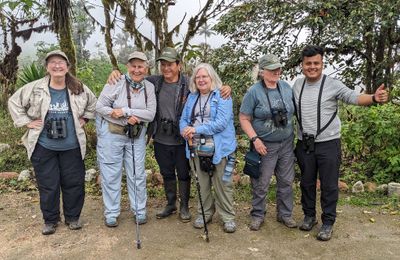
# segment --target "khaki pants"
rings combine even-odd
[[[190,160],[191,167],[192,169],[196,168],[199,181],[200,185],[200,189],[202,201],[206,219],[211,219],[216,209],[221,218],[224,223],[233,219],[234,221],[235,215],[233,208],[233,188],[232,175],[229,182],[223,182],[222,178],[223,176],[226,163],[226,158],[223,158],[219,164],[215,165],[215,169],[211,178],[210,178],[208,173],[200,170],[200,166],[198,157],[194,158],[197,167],[193,167],[193,159]],[[201,210],[200,203],[198,203],[198,214],[201,215]]]

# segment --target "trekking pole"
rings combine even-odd
[[[206,242],[209,242],[209,238],[208,233],[207,224],[204,211],[202,200],[201,196],[199,179],[198,178],[196,165],[195,160],[195,151],[193,146],[192,139],[188,139],[188,144],[190,153],[190,157],[191,157],[194,169],[194,173],[196,184],[197,191],[199,199],[201,210],[204,226],[204,235]]]
[[[138,202],[137,195],[136,176],[135,162],[134,143],[134,139],[135,138],[131,137],[132,154],[133,162],[133,169],[134,193],[135,201],[136,219],[138,216]],[[139,223],[137,219],[136,220],[136,241],[137,249],[141,249],[140,230]]]

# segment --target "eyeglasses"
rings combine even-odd
[[[209,78],[209,76],[207,75],[203,75],[205,76],[197,76],[196,75],[195,80],[203,80]]]
[[[48,62],[49,65],[54,66],[58,65],[59,66],[63,66],[67,65],[67,62],[63,60],[59,61],[52,61]]]

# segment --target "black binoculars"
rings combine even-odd
[[[52,119],[48,119],[45,124],[45,128],[47,133],[47,137],[50,139],[62,139],[67,137],[67,133],[66,118],[50,118]]]
[[[178,131],[177,128],[177,124],[173,121],[169,119],[161,119],[161,123],[160,128],[162,131],[164,133],[169,136],[176,135]]]
[[[303,133],[302,138],[303,148],[306,152],[308,155],[310,152],[314,152],[315,138],[315,136],[313,134]]]
[[[139,137],[143,128],[143,123],[139,123],[141,124],[135,124],[133,125],[129,124],[125,126],[124,127],[124,131],[126,136],[133,139],[134,138]]]
[[[274,123],[275,127],[284,127],[287,125],[288,121],[287,115],[287,111],[283,109],[279,109],[275,110],[276,109],[271,109],[272,117],[272,119]]]

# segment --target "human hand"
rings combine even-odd
[[[187,140],[192,139],[195,132],[195,128],[190,126],[186,126],[188,127],[184,128],[181,134],[183,138],[185,138]]]
[[[388,100],[388,93],[386,89],[385,88],[384,84],[381,84],[375,92],[374,94],[374,98],[377,103],[386,103]]]
[[[80,119],[79,117],[79,122],[81,127],[82,127],[86,124],[86,120],[85,119],[81,117]]]
[[[139,124],[140,124],[140,122],[139,118],[135,117],[137,116],[132,116],[128,119],[128,123],[132,125]]]
[[[260,138],[257,138],[253,143],[256,150],[261,156],[263,156],[267,154],[267,148],[264,144]]]
[[[231,87],[228,85],[224,85],[220,88],[220,92],[223,99],[228,99],[231,95]]]
[[[30,122],[27,124],[25,125],[30,129],[39,129],[41,126],[42,128],[43,122],[41,119],[36,119],[38,120],[34,120]]]
[[[117,109],[113,109],[111,114],[109,115],[112,117],[117,119],[123,116],[123,110],[120,108],[115,108]]]
[[[114,85],[120,80],[122,76],[121,72],[117,70],[113,70],[109,76],[107,82],[110,85]]]

